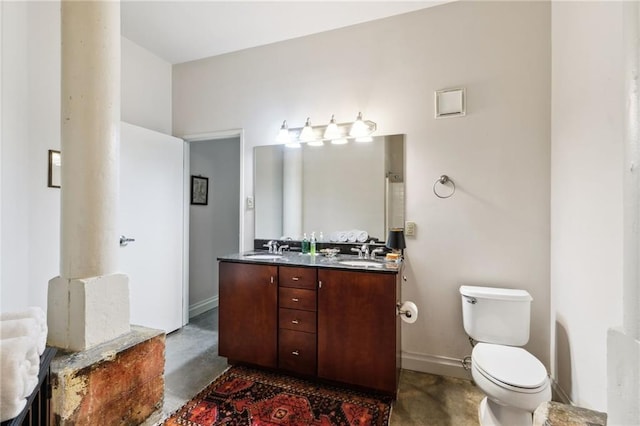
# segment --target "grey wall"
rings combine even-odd
[[[239,251],[239,238],[240,146],[239,137],[219,140],[190,142],[190,175],[201,175],[209,178],[209,188],[208,205],[190,205],[189,253],[189,298],[190,314],[197,313],[205,309],[217,306],[218,290],[218,265],[216,260],[218,256]]]
[[[236,128],[244,129],[245,195],[253,194],[253,146],[274,143],[282,121],[286,118],[291,128],[301,126],[307,116],[317,125],[334,114],[338,122],[353,120],[359,111],[378,124],[378,134],[406,134],[406,218],[417,223],[417,235],[407,239],[406,282],[403,287],[403,299],[414,300],[421,312],[415,324],[402,326],[403,367],[412,369],[463,375],[457,361],[472,352],[462,326],[459,285],[470,284],[524,288],[533,295],[531,340],[526,347],[549,367],[549,321],[551,14],[550,2],[466,2],[460,1],[386,19],[174,66],[173,95],[174,133],[181,135]],[[467,87],[467,116],[434,120],[434,91],[455,86]],[[438,199],[430,190],[439,175],[447,174],[457,183],[457,194],[446,200]],[[253,237],[253,213],[248,210],[244,211],[245,245],[250,248]]]

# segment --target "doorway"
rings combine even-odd
[[[185,191],[188,195],[185,200],[185,238],[186,258],[185,301],[187,302],[185,324],[191,318],[218,306],[218,256],[224,255],[241,251],[243,233],[242,206],[241,200],[243,167],[241,159],[242,147],[242,131],[212,133],[195,137],[184,137],[187,144],[187,152],[185,156]],[[201,183],[206,182],[206,199],[192,200],[191,191],[191,182],[192,178]]]

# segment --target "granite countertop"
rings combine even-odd
[[[268,251],[247,251],[249,252],[236,253],[218,257],[218,261],[223,261],[243,263],[251,263],[272,265],[302,267],[309,267],[332,268],[346,270],[398,274],[401,264],[394,262],[386,262],[382,256],[375,260],[368,260],[360,259],[364,262],[374,262],[381,267],[360,265],[354,266],[342,264],[341,261],[359,261],[358,257],[354,255],[339,254],[334,257],[329,257],[319,254],[312,256],[308,254],[302,254],[298,252],[285,252],[281,257],[274,259],[255,258],[251,255],[269,255]]]

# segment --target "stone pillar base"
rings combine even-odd
[[[112,274],[104,276],[78,279],[66,279],[58,276],[49,281],[47,319],[49,332],[48,337],[48,345],[67,350],[82,351],[122,335],[130,331],[130,314],[128,277],[123,274]]]
[[[579,407],[564,404],[552,401],[541,404],[534,412],[533,422],[533,426],[605,426],[607,423],[607,414]]]
[[[138,425],[162,407],[164,391],[165,335],[163,331],[136,326],[132,326],[130,333],[85,351],[59,355],[51,362],[52,397],[51,402],[55,425]]]

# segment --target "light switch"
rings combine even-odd
[[[253,209],[254,207],[254,199],[252,196],[248,196],[246,199],[246,205],[247,209]]]
[[[407,221],[406,223],[405,221],[405,228],[404,232],[405,236],[415,236],[416,228],[416,223],[411,221]]]

